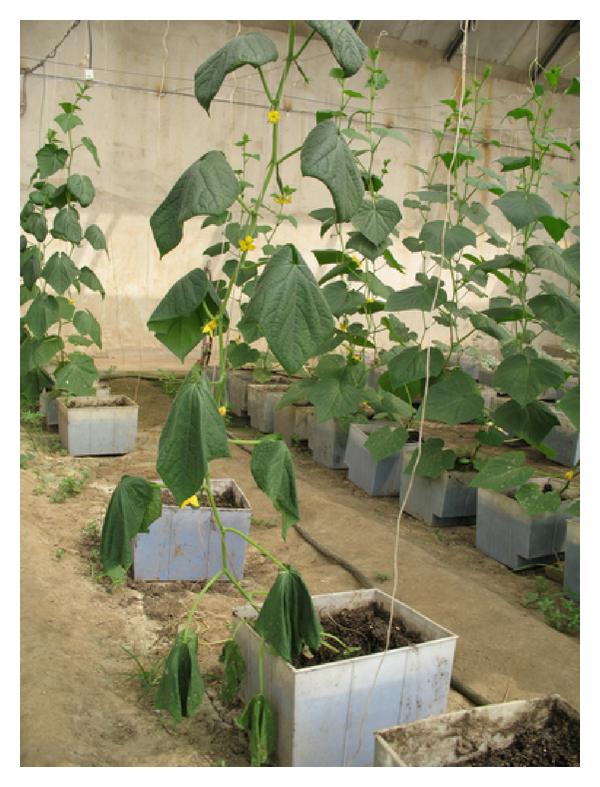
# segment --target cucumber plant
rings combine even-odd
[[[85,224],[81,210],[90,207],[95,197],[95,189],[89,176],[79,174],[75,168],[77,151],[84,151],[100,166],[97,149],[90,137],[81,134],[83,123],[81,116],[83,102],[91,100],[88,83],[78,83],[74,101],[60,103],[61,112],[54,119],[57,128],[48,128],[45,144],[35,153],[37,166],[30,179],[31,190],[21,211],[20,266],[21,279],[20,300],[23,311],[20,330],[21,396],[25,402],[36,403],[42,390],[48,389],[52,394],[93,395],[93,383],[100,377],[92,358],[80,349],[94,344],[102,348],[101,326],[90,310],[76,308],[76,296],[83,286],[105,297],[102,284],[89,264],[78,266],[74,259],[78,251],[108,251],[103,231],[94,223]]]

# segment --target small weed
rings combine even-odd
[[[25,452],[27,453],[21,453],[20,456],[20,468],[23,469],[27,469],[28,465],[28,464],[33,458],[33,454],[29,452]]]
[[[578,634],[580,625],[580,612],[579,605],[561,592],[552,593],[548,592],[548,582],[543,576],[536,576],[536,590],[525,595],[522,602],[524,607],[534,607],[541,611],[547,624],[559,631],[568,634]]]
[[[54,558],[58,561],[60,561],[65,554],[66,552],[67,551],[63,548],[57,548],[54,554]]]
[[[251,524],[256,527],[261,528],[269,529],[277,527],[278,525],[276,521],[268,519],[263,519],[252,517],[251,520]]]
[[[65,476],[59,483],[57,489],[49,496],[52,503],[61,503],[72,497],[76,496],[80,493],[90,477],[90,470],[84,467],[78,474]]]
[[[384,582],[390,579],[390,577],[389,573],[382,571],[377,571],[374,575],[375,580],[380,582]]]
[[[182,381],[172,372],[160,369],[158,370],[159,382],[164,393],[171,397],[175,397],[178,391]]]
[[[88,539],[96,539],[98,536],[98,524],[97,520],[90,520],[82,529],[82,535]]]
[[[121,647],[125,652],[134,662],[137,668],[136,672],[129,676],[129,679],[136,682],[140,691],[138,701],[149,694],[153,694],[160,681],[162,668],[164,661],[164,657],[158,657],[153,660],[148,669],[146,669],[136,654],[126,647],[122,645]]]

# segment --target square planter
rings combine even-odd
[[[560,425],[553,427],[543,440],[544,444],[555,450],[556,454],[550,461],[569,467],[575,467],[580,460],[580,447],[579,432],[574,429],[570,422],[561,411],[554,410],[554,414],[559,418]]]
[[[133,577],[137,580],[202,580],[213,576],[222,566],[221,538],[211,507],[189,508],[180,509],[177,505],[163,504],[161,516],[150,525],[148,533],[139,533],[133,541]],[[235,500],[235,507],[217,507],[223,525],[249,534],[251,522],[251,506],[245,495],[233,479],[212,479],[211,488],[215,495],[227,493]],[[226,544],[229,568],[238,580],[243,577],[247,542],[236,534],[227,533]]]
[[[470,376],[477,381],[479,378],[480,370],[478,361],[471,357],[470,356],[462,355],[459,362],[459,366],[461,370],[465,372]]]
[[[248,384],[254,380],[252,372],[247,370],[234,370],[229,373],[227,382],[228,388],[229,409],[236,415],[241,417],[247,413],[247,390]]]
[[[396,616],[427,641],[405,647],[313,667],[298,669],[264,648],[264,691],[276,717],[278,765],[286,767],[327,766],[367,766],[372,764],[374,753],[373,733],[383,726],[407,722],[441,712],[446,708],[457,636],[407,606],[376,589],[312,596],[317,612],[363,607],[374,601],[388,612],[393,604]],[[250,626],[243,625],[238,628],[235,636],[246,662],[246,672],[241,691],[246,701],[256,694],[259,688],[258,661],[260,638]],[[248,606],[234,611],[234,627],[240,620],[253,621],[257,613]]]
[[[497,367],[493,369],[490,369],[480,364],[478,378],[480,384],[486,386],[493,386],[493,378],[495,374]]]
[[[346,469],[345,454],[348,437],[349,429],[339,426],[335,419],[330,419],[323,422],[314,422],[308,438],[308,445],[312,452],[314,461],[332,469]]]
[[[485,554],[513,569],[533,563],[553,562],[557,555],[565,550],[566,520],[564,514],[554,513],[531,517],[525,512],[517,501],[506,494],[479,488],[477,493],[476,536],[476,547]]]
[[[395,421],[374,421],[367,424],[357,423],[351,424],[347,441],[344,461],[348,468],[348,479],[371,496],[386,496],[397,495],[400,490],[401,479],[403,464],[403,455],[400,451],[380,461],[376,461],[364,445],[370,434],[378,429],[389,426],[399,426]]]
[[[252,427],[264,433],[272,433],[274,430],[274,411],[275,407],[288,388],[290,384],[274,384],[268,383],[266,384],[249,384],[247,388],[247,411],[250,418],[250,423]]]
[[[475,474],[473,472],[452,470],[443,472],[439,478],[431,479],[415,475],[412,487],[405,506],[405,512],[433,526],[471,525],[475,523],[477,499],[477,490],[468,486]],[[403,472],[401,477],[400,500],[404,500],[410,481],[410,473]],[[406,444],[402,450],[404,469],[408,464],[413,452],[416,448],[416,444]]]
[[[282,435],[287,445],[290,446],[297,442],[308,442],[310,431],[315,420],[315,408],[310,405],[304,405],[300,403],[295,403],[279,410],[275,409],[273,416],[273,431]]]
[[[579,724],[579,714],[557,694],[543,697],[489,705],[449,713],[376,732],[374,765],[384,767],[440,767],[469,765],[468,760],[476,755],[507,748],[513,742],[515,735],[526,730],[534,731],[542,729],[552,714],[557,712]]]
[[[39,409],[45,418],[47,427],[54,426],[58,426],[58,406],[57,401],[58,397],[51,397],[45,389],[40,395],[39,402]],[[99,398],[108,398],[111,394],[110,387],[106,384],[96,382],[93,386],[96,391],[95,395]]]
[[[567,521],[567,527],[565,549],[564,578],[564,591],[577,600],[580,598],[580,522],[579,518],[569,518]]]
[[[138,405],[126,395],[103,397],[62,397],[58,398],[59,433],[62,444],[71,455],[121,455],[134,450],[137,435]]]

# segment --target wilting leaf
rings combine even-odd
[[[251,699],[236,722],[239,727],[248,732],[252,767],[259,767],[268,762],[270,756],[275,749],[276,741],[276,722],[266,697],[262,694],[258,694]]]
[[[299,515],[294,466],[288,447],[282,440],[264,439],[254,446],[252,453],[251,466],[252,475],[258,486],[270,499],[276,509],[282,516],[282,538],[286,539],[288,528],[299,521]]]
[[[167,658],[165,666],[155,698],[155,708],[167,710],[176,722],[180,722],[182,718],[194,715],[201,705],[204,694],[204,685],[198,666],[197,650],[198,646],[197,635],[188,629],[184,629],[178,633],[174,644]]]

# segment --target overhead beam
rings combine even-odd
[[[452,58],[462,44],[464,37],[464,31],[461,24],[459,24],[459,28],[448,45],[443,55],[445,62],[450,62]],[[475,22],[470,19],[468,23],[470,30],[474,30]]]
[[[535,65],[532,76],[534,80],[537,80],[541,74],[569,37],[574,34],[580,32],[580,20],[569,21],[565,26],[564,26],[553,40],[542,56]]]

